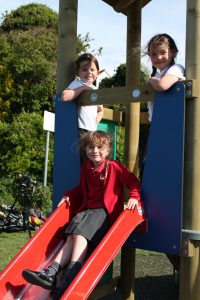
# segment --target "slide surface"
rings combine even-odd
[[[123,245],[133,230],[140,224],[146,220],[143,213],[143,209],[138,211],[135,207],[134,212],[126,209],[120,216],[98,246],[94,251],[85,264],[77,276],[65,292],[61,299],[64,300],[81,300],[88,299],[88,297],[91,293],[117,254],[120,249]]]
[[[3,300],[22,299],[31,300],[42,300],[49,299],[49,291],[37,286],[30,285],[22,278],[22,271],[26,268],[36,270],[44,268],[52,261],[65,242],[61,238],[70,219],[70,213],[68,208],[65,203],[57,208],[52,215],[34,235],[24,247],[3,271],[0,275],[0,299]],[[134,211],[125,210],[111,228],[102,241],[89,258],[75,279],[71,284],[61,299],[87,299],[90,294],[126,240],[132,231],[146,219],[140,210],[135,209]]]

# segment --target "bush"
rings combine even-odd
[[[39,209],[40,209],[44,212],[48,211],[46,210],[51,210],[52,206],[52,186],[44,186],[40,183],[39,183],[33,196],[33,205]]]
[[[14,197],[12,188],[13,186],[13,178],[8,177],[6,178],[2,178],[0,182],[0,204],[8,205],[14,202]]]
[[[124,162],[124,140],[125,130],[124,126],[118,126],[117,129],[117,133],[116,137],[117,141],[116,140],[117,144],[116,142],[117,148],[116,159],[122,162],[123,164]]]
[[[13,204],[16,199],[16,202],[15,207],[19,208],[21,211],[23,208],[23,200],[24,202],[23,196],[21,193],[21,183],[15,184],[14,183],[14,178],[13,178],[7,177],[9,178],[2,178],[0,182],[0,204],[3,205],[9,205]],[[29,197],[25,200],[25,204],[29,208],[35,207],[39,209],[44,212],[48,211],[52,209],[52,186],[46,186],[44,187],[42,183],[38,183],[35,192],[30,192],[31,197]]]

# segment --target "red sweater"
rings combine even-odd
[[[110,217],[111,223],[115,221],[124,209],[124,186],[128,187],[129,193],[129,197],[134,198],[140,201],[140,185],[138,180],[135,175],[128,170],[123,164],[118,161],[110,160],[108,165],[106,178],[102,182],[102,193],[100,192],[97,196],[95,185],[95,181],[96,179],[99,186],[99,180],[100,176],[105,177],[105,165],[106,161],[104,161],[94,170],[92,162],[88,160],[84,162],[81,171],[80,180],[80,184],[71,190],[65,193],[66,196],[69,196],[71,209],[77,213],[84,210],[88,208],[88,203],[90,203],[89,208],[96,208],[94,201],[88,201],[88,194],[89,194],[90,200],[94,189],[94,195],[95,201],[99,207],[104,207],[107,211]],[[92,182],[94,187],[92,190],[92,184],[89,184],[90,188],[90,194],[88,191],[88,181],[91,176],[94,177]]]

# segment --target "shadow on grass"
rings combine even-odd
[[[164,275],[162,276],[147,276],[135,279],[135,300],[178,300],[178,286],[174,284],[174,279],[173,275]],[[101,298],[101,300],[120,300],[122,299],[119,292],[115,292],[105,297]]]
[[[135,294],[136,300],[177,300],[178,298],[178,286],[174,284],[174,279],[173,275],[165,275],[163,276],[147,276],[140,278],[136,278],[135,283],[136,291],[135,289]]]

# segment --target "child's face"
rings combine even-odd
[[[106,146],[98,146],[94,144],[90,144],[86,146],[86,154],[88,158],[92,161],[95,167],[99,165],[103,160],[107,158],[110,152],[110,148],[109,147],[105,145]]]
[[[170,65],[174,57],[174,52],[164,43],[162,44],[157,44],[153,45],[150,51],[149,55],[153,66],[161,71]]]
[[[82,62],[81,62],[79,70],[77,76],[78,74],[78,78],[79,76],[81,80],[90,85],[96,80],[99,74],[99,71],[98,71],[96,66],[94,62],[93,62],[90,64],[88,64],[88,61],[84,61]]]

